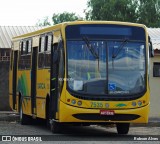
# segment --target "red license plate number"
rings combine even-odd
[[[100,115],[114,115],[115,114],[113,110],[100,110]]]

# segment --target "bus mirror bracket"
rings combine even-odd
[[[53,56],[53,63],[55,63],[59,62],[60,58],[59,60],[59,56],[60,50],[63,45],[62,39],[61,36],[54,36],[53,41],[53,46],[55,50],[54,49]]]
[[[62,46],[62,40],[61,40],[58,42],[53,44],[53,45],[55,49],[55,50],[53,54],[53,62],[55,63],[59,62],[60,58],[59,57],[60,53],[59,55],[60,51],[60,50]]]

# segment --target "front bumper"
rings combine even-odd
[[[149,109],[149,104],[145,106],[138,108],[132,109],[114,110],[115,114],[116,115],[110,116],[112,115],[100,115],[100,109],[89,109],[77,107],[71,106],[66,104],[61,101],[60,102],[59,118],[59,122],[81,122],[79,123],[87,122],[96,123],[109,122],[113,123],[122,122],[127,123],[125,122],[134,123],[148,123]]]

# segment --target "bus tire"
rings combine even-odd
[[[50,125],[52,133],[60,133],[61,131],[61,124],[57,122],[53,121],[52,122]]]
[[[118,134],[128,134],[130,125],[129,123],[117,123],[116,126]]]
[[[20,99],[20,108],[19,112],[20,120],[21,125],[25,125],[29,124],[30,119],[28,118],[30,117],[24,114],[23,113],[22,103],[22,99]]]

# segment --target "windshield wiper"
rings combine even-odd
[[[95,59],[99,59],[99,57],[94,48],[87,37],[82,37],[83,41],[86,43],[87,47],[91,53],[94,57]]]
[[[123,48],[127,43],[128,41],[128,39],[124,39],[124,42],[123,40],[120,46],[119,46],[117,51],[114,55],[114,47],[113,50],[112,59],[115,59]]]

